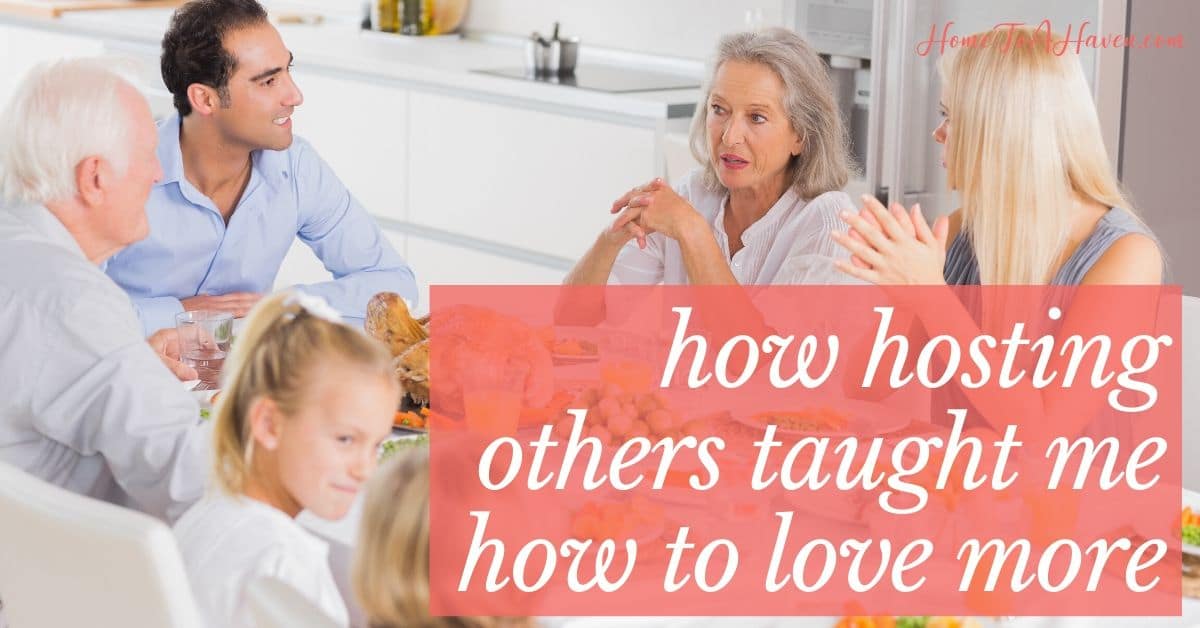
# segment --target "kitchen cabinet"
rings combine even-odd
[[[331,280],[332,276],[308,246],[296,237],[282,262],[274,284],[274,289],[279,289],[298,284],[316,283]],[[393,230],[384,229],[383,233],[399,254],[407,260],[407,235]]]
[[[416,275],[420,302],[416,311],[424,313],[429,311],[429,287],[434,284],[451,285],[485,285],[506,284],[529,285],[559,285],[567,271],[563,268],[549,266],[473,248],[469,245],[459,245],[404,233],[391,229],[384,229],[384,233],[395,248],[407,261]],[[330,280],[331,276],[308,247],[296,239],[285,258],[275,281],[275,289]]]
[[[280,289],[295,285],[315,283],[331,280],[332,276],[324,267],[322,263],[315,255],[310,248],[297,238],[293,240],[292,245],[282,262],[274,284],[274,289]]]
[[[611,218],[608,208],[623,192],[656,176],[656,129],[566,115],[439,94],[411,92],[409,99],[410,132],[408,220],[415,223],[573,260],[581,256]]]
[[[105,40],[95,37],[67,34],[14,24],[0,24],[0,104],[6,102],[19,80],[37,64],[58,58],[100,56],[114,60],[113,65],[134,81],[136,86],[147,99],[153,115],[157,120],[173,112],[172,97],[162,83],[159,64],[159,47],[116,40]]]
[[[410,234],[407,239],[407,259],[416,274],[420,293],[419,312],[429,312],[429,288],[431,284],[448,285],[460,284],[481,285],[504,284],[529,285],[558,285],[566,274],[566,270],[531,263],[513,258],[415,236]]]
[[[406,220],[407,160],[408,140],[405,129],[408,123],[408,93],[394,86],[383,86],[360,80],[346,80],[321,73],[296,70],[292,74],[305,99],[293,115],[295,133],[308,141],[367,210],[375,215],[396,220]]]

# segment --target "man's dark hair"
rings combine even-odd
[[[244,27],[266,22],[268,18],[266,10],[255,0],[193,0],[180,7],[174,14],[162,41],[161,70],[163,82],[173,96],[173,103],[181,117],[191,113],[192,107],[188,100],[187,87],[195,82],[217,89],[223,106],[228,106],[228,82],[236,65],[236,59],[223,47],[223,38],[227,33]]]

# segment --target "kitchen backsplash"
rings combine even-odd
[[[585,45],[649,54],[701,60],[709,58],[720,35],[757,26],[772,26],[784,24],[794,0],[471,0],[464,27],[469,30],[508,34],[523,37],[536,30],[548,35],[555,21],[561,22],[563,35],[580,37]],[[363,0],[263,0],[271,8],[300,9],[360,16],[364,6]]]
[[[788,0],[472,0],[464,26],[470,30],[495,32],[524,36],[535,30],[547,34],[555,21],[560,21],[563,35],[581,37],[583,45],[694,59],[704,59],[710,56],[721,34],[748,29],[747,15],[760,26],[783,25]]]

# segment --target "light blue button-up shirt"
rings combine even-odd
[[[158,154],[164,177],[151,191],[146,207],[150,228],[149,236],[109,259],[105,272],[130,295],[147,335],[159,329],[173,327],[175,314],[182,311],[181,299],[204,294],[215,295],[237,292],[270,292],[285,255],[296,237],[309,246],[335,279],[296,288],[324,298],[344,316],[363,319],[369,299],[379,291],[395,291],[416,305],[417,289],[413,272],[386,239],[376,223],[308,143],[297,136],[286,151],[254,150],[250,180],[227,226],[214,203],[185,178],[179,140],[180,117],[173,115],[159,123]]]

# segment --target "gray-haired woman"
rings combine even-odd
[[[834,260],[848,257],[829,235],[840,227],[839,211],[855,208],[848,196],[839,191],[846,183],[851,169],[847,137],[824,63],[798,35],[783,28],[729,35],[720,42],[706,93],[693,120],[690,142],[693,154],[703,166],[684,177],[673,189],[658,179],[630,190],[613,203],[611,213],[620,213],[564,280],[567,285],[638,284],[823,284],[855,281],[834,267]]]

